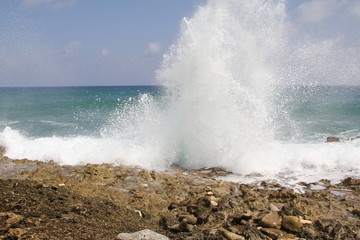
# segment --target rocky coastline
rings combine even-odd
[[[337,184],[332,184],[327,180],[321,180],[318,184],[322,188],[313,188],[311,184],[300,183],[305,189],[304,193],[298,193],[291,189],[272,183],[263,182],[255,184],[244,184],[221,180],[217,177],[230,174],[219,168],[188,170],[177,167],[164,172],[147,171],[138,167],[124,166],[115,166],[108,164],[89,164],[81,166],[62,166],[52,162],[43,162],[24,159],[10,159],[4,156],[5,149],[0,147],[0,239],[142,239],[138,233],[138,238],[123,233],[132,233],[147,229],[158,234],[156,238],[163,239],[351,239],[360,240],[360,179],[348,178]]]

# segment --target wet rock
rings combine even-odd
[[[153,231],[147,229],[132,233],[121,233],[114,239],[119,240],[169,240],[169,238],[163,235],[157,233]]]
[[[284,232],[280,231],[282,230],[271,228],[260,228],[261,232],[262,232],[269,236],[273,239],[278,239],[284,236]]]
[[[345,179],[342,181],[342,184],[346,186],[355,185],[360,185],[360,179],[357,179],[351,178],[350,177]]]
[[[281,228],[281,220],[279,216],[276,212],[271,212],[267,214],[261,219],[261,223],[260,221],[261,226],[268,228],[272,228],[279,229]]]
[[[227,239],[230,240],[245,240],[245,237],[239,235],[231,232],[224,229],[219,229],[219,233]]]
[[[349,141],[354,141],[352,140],[360,139],[360,136],[355,136],[357,137],[353,137],[349,138]]]
[[[340,138],[338,137],[332,136],[330,136],[326,138],[326,142],[340,142]]]
[[[287,216],[283,217],[281,226],[285,229],[293,232],[297,232],[300,231],[303,226],[299,217],[293,216]]]

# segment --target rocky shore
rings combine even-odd
[[[306,190],[301,194],[276,184],[264,182],[253,184],[244,184],[220,180],[218,176],[227,176],[228,172],[217,168],[193,170],[191,171],[175,167],[165,172],[147,171],[137,167],[89,164],[82,166],[62,166],[52,162],[31,161],[26,159],[14,160],[3,156],[5,149],[0,148],[0,239],[116,239],[136,239],[127,234],[117,235],[121,233],[131,233],[146,229],[156,232],[158,239],[311,239],[360,239],[360,180],[349,178],[335,185],[325,179],[315,184],[300,183]]]

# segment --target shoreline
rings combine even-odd
[[[179,167],[163,172],[148,171],[138,167],[124,166],[114,166],[110,164],[88,164],[81,166],[61,166],[54,162],[43,162],[24,159],[14,160],[3,156],[4,149],[0,148],[0,187],[2,194],[0,212],[0,218],[7,219],[1,224],[0,239],[63,239],[114,239],[120,233],[130,233],[145,229],[149,229],[172,239],[356,239],[360,238],[360,179],[347,178],[338,184],[332,184],[327,180],[320,180],[322,188],[312,189],[311,184],[302,183],[306,191],[300,194],[291,189],[272,183],[248,184],[219,180],[219,176],[229,173],[219,168],[185,171]],[[285,225],[288,218],[293,220],[294,228]]]

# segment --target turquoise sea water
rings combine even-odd
[[[126,103],[135,102],[140,94],[148,93],[154,95],[159,94],[161,88],[152,86],[127,86],[123,87],[67,87],[13,88],[0,88],[0,128],[7,126],[18,130],[23,134],[30,137],[41,137],[58,136],[60,137],[84,135],[89,136],[99,136],[100,130],[106,123],[110,115],[115,109],[120,108]]]

